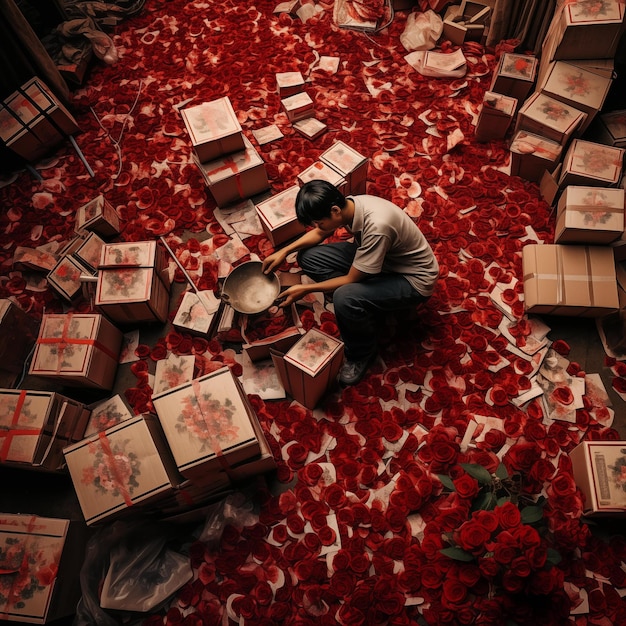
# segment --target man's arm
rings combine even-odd
[[[276,269],[283,263],[288,255],[294,252],[312,247],[319,244],[331,235],[335,231],[325,231],[316,227],[304,233],[300,238],[299,238],[282,248],[267,256],[262,262],[263,273],[267,274]]]

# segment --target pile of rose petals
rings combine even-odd
[[[537,394],[523,403],[540,365],[527,348],[533,326],[524,314],[520,251],[524,244],[552,240],[553,215],[534,184],[507,175],[508,151],[505,142],[475,143],[473,126],[499,52],[471,42],[463,47],[469,71],[462,79],[426,79],[406,63],[400,39],[407,13],[398,11],[390,27],[374,35],[337,28],[328,3],[306,21],[275,10],[272,0],[241,4],[232,0],[150,0],[140,14],[119,25],[112,37],[121,59],[113,66],[97,65],[73,97],[81,133],[75,137],[96,175],[91,179],[69,143],[36,167],[43,181],[21,171],[0,189],[2,231],[0,296],[12,298],[33,315],[69,309],[41,281],[11,267],[15,246],[59,245],[72,237],[74,210],[102,192],[121,216],[124,239],[138,241],[166,236],[200,289],[215,289],[221,263],[215,252],[230,241],[212,212],[216,207],[194,162],[179,108],[228,95],[246,135],[275,124],[284,136],[259,146],[274,194],[296,183],[296,176],[338,139],[370,158],[368,192],[390,199],[407,210],[430,241],[441,266],[441,278],[432,299],[411,319],[390,318],[379,334],[379,360],[358,386],[331,392],[314,412],[290,401],[250,397],[277,462],[277,484],[259,489],[258,522],[226,525],[218,548],[197,542],[189,553],[195,578],[176,595],[169,609],[145,619],[147,625],[274,624],[519,624],[625,624],[626,544],[622,538],[605,538],[581,519],[582,503],[567,454],[581,439],[616,440],[610,412],[597,398],[584,395],[570,422],[551,418]],[[523,476],[525,496],[548,498],[545,510],[552,546],[563,560],[529,591],[489,587],[474,564],[457,562],[441,555],[441,533],[457,530],[470,515],[467,501],[443,489],[437,474],[457,475],[460,463],[480,464],[493,473],[500,463]],[[155,345],[140,344],[132,368],[138,383],[125,394],[136,413],[151,409],[150,371],[169,355],[193,355],[196,376],[226,364],[241,376],[242,366],[232,345],[165,329]],[[274,74],[300,70],[318,117],[329,129],[313,142],[294,131],[281,107]],[[318,325],[336,334],[331,308],[318,316],[302,308],[303,327]],[[273,249],[264,235],[254,234],[242,241],[249,253],[264,257]],[[616,391],[626,393],[626,372],[613,360]],[[569,377],[586,378],[577,363],[567,363]],[[566,359],[568,347],[555,340],[552,349]],[[552,395],[563,404],[570,399],[564,390]],[[72,305],[74,310],[89,308],[85,302]],[[446,42],[439,51],[455,50]]]

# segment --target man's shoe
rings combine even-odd
[[[360,360],[353,361],[345,360],[339,372],[339,383],[343,386],[348,386],[357,384],[363,377],[375,359],[377,353],[372,353],[372,354]]]

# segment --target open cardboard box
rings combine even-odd
[[[459,5],[448,7],[444,16],[442,39],[446,39],[457,45],[463,44],[465,40],[472,41],[481,41],[484,37],[488,21],[491,14],[491,7],[483,3],[464,0]]]

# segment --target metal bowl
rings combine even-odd
[[[242,264],[233,269],[225,279],[221,292],[222,299],[240,313],[253,315],[265,312],[276,302],[280,292],[280,282],[276,274],[272,273],[267,275],[262,272],[262,262],[251,261]]]

